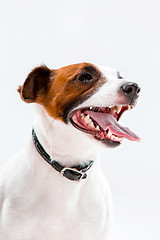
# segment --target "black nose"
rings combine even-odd
[[[129,97],[130,99],[134,99],[138,97],[141,90],[139,86],[138,85],[138,84],[131,82],[127,82],[125,83],[124,83],[121,87],[125,95]]]

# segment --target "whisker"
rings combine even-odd
[[[48,132],[51,126],[56,119],[60,116],[62,116],[58,114],[51,122],[48,127],[47,133],[48,135]]]

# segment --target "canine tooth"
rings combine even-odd
[[[117,112],[119,114],[122,108],[122,106],[116,106]]]
[[[94,107],[90,107],[90,111],[92,108]]]

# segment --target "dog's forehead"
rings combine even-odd
[[[57,68],[58,72],[68,75],[69,74],[73,74],[78,72],[84,69],[85,71],[85,68],[87,72],[87,70],[92,71],[93,69],[97,69],[98,70],[97,66],[91,63],[84,62],[82,63],[73,64],[62,67],[58,69]]]
[[[116,69],[105,66],[97,65],[98,68],[105,78],[106,77],[117,77],[117,70]]]
[[[83,62],[85,63],[74,64],[63,67],[57,70],[58,75],[64,76],[64,79],[69,80],[70,77],[75,75],[83,70],[84,71],[89,72],[91,73],[96,71],[101,73],[104,77],[117,77],[117,70],[113,68],[111,68],[107,66],[96,65],[89,63]]]

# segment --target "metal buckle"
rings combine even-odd
[[[83,170],[79,171],[78,170],[74,168],[64,167],[61,171],[60,173],[67,178],[71,180],[74,180],[79,181],[84,177],[85,173],[84,173],[81,171]],[[69,172],[68,173],[67,175],[67,171],[71,171],[70,172],[70,175]],[[72,176],[76,178],[74,178],[70,177]],[[78,177],[79,174],[80,177]],[[76,177],[77,174],[77,179]],[[74,174],[75,172],[75,176]]]

